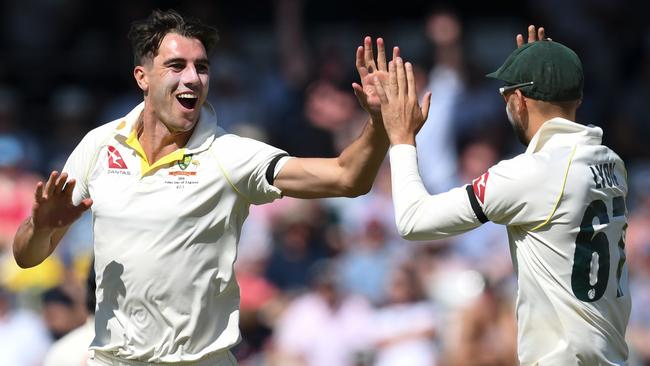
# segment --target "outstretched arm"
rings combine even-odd
[[[32,209],[32,214],[19,228],[14,239],[13,248],[14,256],[18,265],[24,269],[38,265],[52,253],[71,224],[79,218],[92,204],[92,199],[85,199],[75,206],[72,202],[72,194],[75,184],[75,179],[67,180],[67,174],[53,171],[46,183],[38,182],[35,194],[35,202]]]
[[[473,229],[488,219],[483,215],[478,215],[472,205],[478,204],[470,186],[455,188],[447,192],[432,196],[426,191],[418,171],[415,143],[415,136],[425,121],[428,111],[430,94],[425,96],[422,109],[418,104],[414,91],[415,84],[411,65],[398,58],[395,63],[390,65],[388,83],[375,79],[375,86],[380,97],[384,122],[391,144],[390,156],[393,199],[398,231],[402,237],[412,240],[430,240],[458,234]],[[536,30],[532,24],[528,29],[528,43],[546,39],[543,26]],[[519,33],[516,37],[516,43],[519,48],[524,44],[524,37]]]
[[[375,79],[375,85],[382,104],[382,112],[384,122],[391,145],[390,157],[393,198],[398,232],[403,237],[410,240],[431,240],[461,233],[477,227],[480,223],[474,215],[468,200],[467,192],[460,187],[442,194],[431,196],[425,189],[418,171],[415,143],[415,136],[426,120],[431,96],[430,92],[425,95],[422,108],[418,102],[412,65],[398,57],[389,67],[389,78],[388,83]]]
[[[339,157],[330,159],[322,158],[292,158],[284,165],[272,184],[280,189],[285,196],[304,198],[334,197],[339,196],[353,197],[367,193],[370,189],[389,146],[381,116],[381,106],[372,81],[374,77],[382,79],[387,78],[387,66],[383,39],[377,38],[377,57],[376,62],[373,53],[372,41],[370,37],[365,37],[363,46],[358,47],[356,53],[356,66],[360,76],[361,84],[353,83],[353,89],[361,105],[369,114],[370,118],[361,134],[355,141],[342,151]],[[396,46],[393,50],[393,57],[397,57],[400,51]]]

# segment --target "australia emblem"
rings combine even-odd
[[[185,170],[190,164],[192,160],[192,156],[190,155],[184,155],[182,160],[179,160],[177,164],[181,170]]]

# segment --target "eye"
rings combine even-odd
[[[209,72],[209,66],[204,64],[198,64],[197,63],[196,68],[197,73],[200,73],[205,74]]]
[[[180,63],[173,63],[169,65],[170,68],[175,71],[180,71],[184,69],[184,65]]]

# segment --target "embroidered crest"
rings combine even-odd
[[[192,160],[192,156],[190,155],[184,155],[183,159],[177,162],[178,165],[181,170],[185,170],[190,164]]]

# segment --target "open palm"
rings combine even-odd
[[[46,183],[39,182],[35,194],[35,201],[32,212],[32,217],[35,227],[47,229],[54,229],[68,226],[81,216],[81,214],[91,206],[93,200],[87,199],[83,200],[79,205],[74,205],[72,201],[72,194],[75,184],[74,180],[67,181],[67,173],[60,174],[55,171],[50,176]]]
[[[387,81],[389,76],[388,71],[388,65],[386,61],[384,42],[382,38],[377,38],[377,57],[375,61],[371,37],[365,37],[363,46],[358,47],[356,53],[356,67],[360,77],[361,84],[353,83],[353,88],[361,106],[370,114],[374,116],[380,115],[381,111],[381,101],[377,93],[374,82],[375,77],[382,81]],[[393,61],[399,56],[399,47],[393,47]]]

